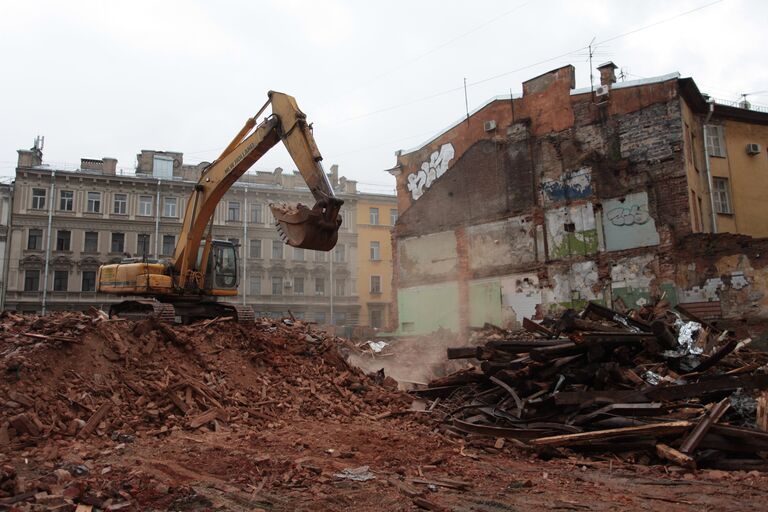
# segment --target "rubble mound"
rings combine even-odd
[[[107,318],[101,313],[58,313],[44,317],[4,314],[0,321],[0,392],[4,419],[0,427],[0,446],[29,447],[47,439],[84,438],[90,436],[110,436],[114,439],[129,439],[138,434],[158,435],[168,431],[184,429],[217,429],[232,423],[260,427],[274,427],[300,419],[335,419],[342,420],[357,415],[373,416],[410,404],[410,397],[396,391],[397,383],[390,379],[371,377],[348,365],[337,351],[338,340],[297,320],[260,319],[251,324],[240,324],[221,318],[186,326],[172,326],[149,319],[137,321]]]

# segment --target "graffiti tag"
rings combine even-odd
[[[422,163],[419,171],[408,176],[408,181],[407,188],[412,194],[413,200],[418,200],[423,194],[425,189],[431,187],[432,183],[446,172],[449,164],[454,156],[454,149],[452,144],[448,143],[441,146],[439,150],[432,153],[429,160]]]
[[[632,206],[621,207],[617,207],[609,211],[606,215],[608,220],[615,226],[622,226],[641,225],[646,223],[650,218],[648,211],[640,205],[630,205]]]

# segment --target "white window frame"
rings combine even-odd
[[[60,200],[59,211],[74,211],[74,191],[70,190],[60,190]],[[65,193],[70,194],[68,198],[64,196]]]
[[[369,224],[372,225],[379,225],[379,208],[377,207],[370,207],[369,210]]]
[[[114,193],[113,210],[113,214],[126,215],[127,213],[128,195],[123,193]]]
[[[733,212],[731,204],[729,179],[721,177],[713,177],[713,195],[715,210],[717,214],[732,214]]]
[[[379,241],[370,241],[370,257],[371,261],[381,261],[381,245]]]
[[[377,275],[370,275],[370,293],[374,294],[378,294],[382,293],[381,280],[381,276]]]
[[[293,294],[303,296],[305,292],[304,293],[304,289],[305,282],[304,277],[294,277],[293,281],[294,283],[293,290]]]
[[[138,216],[146,216],[148,217],[153,215],[153,204],[155,200],[154,196],[148,195],[139,195],[139,209]]]
[[[170,218],[176,218],[177,214],[178,198],[174,197],[163,197],[163,217]]]
[[[398,218],[398,210],[396,209],[390,209],[390,222],[393,227],[396,223]]]
[[[239,201],[229,201],[227,209],[227,221],[236,222],[240,222],[241,212],[241,205]]]
[[[45,209],[47,194],[46,189],[42,188],[32,188],[32,209],[41,210]]]
[[[717,157],[726,158],[727,154],[725,142],[724,127],[720,125],[705,125],[706,136],[707,154],[711,157]]]
[[[101,199],[101,192],[90,191],[86,193],[87,202],[86,209],[86,213],[100,213]]]
[[[250,239],[249,242],[249,257],[252,258],[258,259],[262,258],[262,243],[261,239]],[[254,250],[255,246],[259,249],[256,251]]]

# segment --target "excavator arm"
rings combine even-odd
[[[311,127],[292,96],[270,90],[268,102],[250,119],[217,159],[204,170],[187,204],[180,237],[175,251],[173,265],[178,278],[177,284],[181,289],[202,288],[211,244],[211,225],[215,209],[227,191],[246,171],[270,149],[282,140],[316,201],[312,209],[302,205],[270,205],[277,221],[277,226],[283,240],[290,245],[315,250],[330,251],[335,245],[342,220],[338,211],[344,202],[336,197],[321,164],[322,157],[315,143]],[[273,113],[257,126],[257,118],[271,104]],[[207,241],[200,259],[198,255],[204,236]]]

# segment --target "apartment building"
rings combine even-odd
[[[13,216],[9,239],[6,308],[19,311],[83,310],[91,306],[103,308],[123,298],[96,293],[96,273],[100,265],[119,261],[125,256],[172,257],[179,234],[185,205],[205,164],[185,165],[182,153],[142,150],[134,173],[117,173],[117,161],[111,158],[83,159],[76,168],[58,169],[44,164],[42,148],[37,144],[31,150],[19,150],[14,189]],[[360,313],[357,291],[358,236],[355,224],[346,222],[340,231],[338,245],[332,253],[308,251],[287,246],[279,240],[268,204],[274,202],[314,204],[312,197],[299,173],[288,173],[279,168],[272,172],[259,172],[245,175],[227,194],[216,209],[213,226],[214,238],[232,240],[239,246],[240,266],[239,295],[229,301],[250,304],[259,316],[280,316],[289,314],[322,324],[357,325]],[[333,166],[329,177],[337,192],[346,201],[341,213],[345,219],[355,219],[357,204],[356,182],[338,176],[338,168]]]
[[[392,274],[393,270],[391,232],[397,220],[397,211],[396,196],[380,194],[360,194],[357,203],[357,216],[356,221],[358,236],[359,255],[358,264],[358,283],[357,292],[360,302],[360,324],[375,329],[383,329],[389,325],[390,309],[392,298]]]

